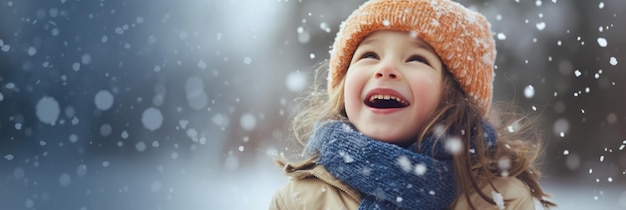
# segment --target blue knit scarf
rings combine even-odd
[[[372,139],[359,132],[346,122],[332,121],[317,126],[305,149],[305,155],[310,156],[318,155],[317,164],[323,165],[334,176],[361,193],[362,199],[359,209],[445,209],[454,201],[456,193],[452,157],[444,148],[442,141],[438,141],[433,137],[425,138],[420,145],[421,153],[417,153],[415,144],[406,148]],[[495,135],[488,125],[485,133],[488,146],[495,143]]]

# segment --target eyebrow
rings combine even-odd
[[[370,44],[370,43],[378,41],[378,39],[374,38],[367,38],[360,43],[361,44]]]
[[[414,38],[410,41],[412,45],[417,47],[420,48],[428,50],[428,51],[433,53],[436,55],[437,55],[433,48],[423,40],[416,38]],[[379,42],[379,39],[369,37],[365,39],[359,44],[370,44],[375,42]]]
[[[427,49],[429,51],[433,52],[433,53],[435,52],[433,48],[424,41],[421,40],[416,38],[417,39],[412,39],[411,42],[414,46],[416,46],[420,48]]]

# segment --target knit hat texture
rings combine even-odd
[[[356,48],[367,35],[380,30],[404,31],[409,32],[428,43],[440,57],[443,63],[468,96],[473,98],[484,113],[488,112],[492,100],[493,78],[493,68],[496,54],[495,41],[491,32],[490,25],[484,16],[468,9],[458,3],[447,0],[372,0],[363,4],[348,17],[341,25],[330,53],[330,69],[328,79],[328,93],[331,94],[335,91],[341,80],[346,74],[349,65]]]

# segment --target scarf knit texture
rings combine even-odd
[[[362,199],[359,209],[444,209],[450,206],[456,197],[456,186],[452,156],[444,149],[443,140],[437,141],[435,137],[427,137],[419,145],[414,144],[406,148],[372,139],[359,132],[346,122],[332,121],[317,126],[307,145],[305,152],[306,156],[318,156],[317,164],[325,166],[329,173],[361,193]],[[491,148],[495,143],[495,133],[487,123],[484,134],[487,146]],[[416,149],[418,146],[422,152],[418,153]],[[472,141],[470,151],[475,146]]]

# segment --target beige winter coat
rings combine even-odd
[[[313,158],[299,163],[291,164],[279,162],[291,180],[283,187],[276,192],[270,205],[270,210],[349,210],[358,209],[360,201],[360,196],[359,192],[351,188],[333,176],[326,170],[324,166],[315,164]],[[516,178],[499,178],[492,181],[494,185],[502,195],[505,201],[505,209],[534,209],[534,201],[529,189],[525,184]],[[477,209],[500,209],[496,206],[485,201],[476,193],[471,193],[470,198]],[[462,194],[453,209],[458,210],[470,209],[465,197]],[[488,184],[481,189],[487,196],[492,196],[493,189]]]

